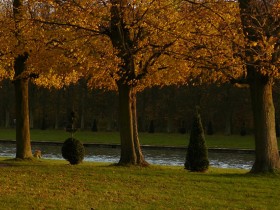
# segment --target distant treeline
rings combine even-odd
[[[247,134],[253,132],[251,107],[248,88],[235,87],[229,84],[218,86],[214,85],[192,86],[182,86],[180,87],[172,86],[161,88],[155,87],[145,90],[137,94],[138,106],[138,126],[140,132],[189,132],[193,110],[196,105],[200,106],[202,119],[206,132],[213,133],[238,134],[245,129]],[[77,115],[76,126],[81,129],[97,131],[111,131],[118,130],[118,100],[117,93],[100,90],[91,90],[86,87],[85,81],[80,81],[79,84],[69,86],[59,90],[41,88],[31,84],[29,93],[30,99],[29,103],[31,128],[42,129],[64,129],[69,115],[73,109]],[[15,126],[15,110],[14,87],[10,81],[4,81],[1,83],[0,96],[0,126],[8,128]],[[276,122],[279,116],[279,92],[276,84],[274,93],[276,114]]]

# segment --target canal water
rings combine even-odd
[[[209,152],[208,157],[209,155],[210,166],[214,167],[223,168],[231,168],[250,169],[252,166],[254,158],[253,154],[227,153]],[[144,148],[143,151],[146,160],[151,164],[164,165],[183,166],[185,161],[186,151],[182,149],[181,150],[175,149],[150,149]],[[86,152],[85,161],[100,162],[108,162],[115,163],[119,161],[120,155],[120,148],[88,147],[86,147]],[[39,145],[31,146],[33,150],[41,149],[43,158],[50,159],[63,159],[61,153],[61,146]],[[15,144],[0,144],[0,157],[15,157]]]

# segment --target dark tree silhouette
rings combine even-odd
[[[205,141],[204,133],[199,112],[199,108],[197,107],[194,115],[193,122],[190,135],[190,139],[187,151],[186,159],[185,164],[185,169],[192,171],[201,172],[203,172],[207,170],[209,166],[208,153],[206,146]]]
[[[76,124],[76,115],[74,111],[71,111],[70,115],[69,116],[66,128],[66,131],[71,133],[71,138],[73,138],[73,134],[77,131]]]
[[[149,129],[149,133],[154,133],[155,131],[154,125],[154,121],[152,119],[150,122]]]
[[[241,136],[245,136],[247,133],[246,129],[245,122],[243,122],[240,130],[240,134]]]
[[[210,121],[208,122],[207,131],[207,135],[213,135],[214,133],[212,121]]]
[[[93,121],[93,122],[91,130],[94,132],[97,132],[98,130],[97,126],[97,122],[95,118]]]

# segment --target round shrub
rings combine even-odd
[[[63,144],[62,149],[61,148],[63,158],[70,162],[70,164],[74,165],[77,164],[81,163],[83,161],[85,153],[85,150],[83,145],[79,140],[72,138],[67,138]]]

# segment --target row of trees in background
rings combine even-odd
[[[194,87],[188,86],[184,86],[180,87],[172,86],[160,88],[155,87],[147,89],[137,95],[138,101],[138,126],[140,132],[163,132],[174,133],[178,132],[182,133],[189,132],[192,116],[192,110],[195,105],[199,105],[201,108],[203,123],[207,134],[216,133],[223,133],[227,135],[234,134],[239,134],[244,123],[246,128],[247,133],[252,133],[253,128],[252,121],[252,114],[250,110],[250,101],[248,88],[239,88],[229,85],[225,85],[218,87],[214,85],[207,85]],[[69,86],[62,89],[51,89],[41,88],[31,84],[29,91],[30,127],[37,129],[64,129],[66,125],[68,116],[73,109],[77,113],[77,125],[81,130],[106,131],[118,131],[118,97],[115,91],[90,90],[86,87],[84,82],[80,81],[79,84]],[[1,110],[0,117],[0,126],[10,128],[15,126],[14,121],[16,118],[14,110],[15,104],[13,93],[13,85],[8,81],[3,81],[0,93],[2,99],[0,103]]]
[[[76,82],[81,78],[85,78],[89,87],[116,90],[118,94],[118,117],[121,140],[121,156],[118,164],[147,165],[141,151],[138,135],[138,125],[136,99],[137,93],[151,86],[180,85],[194,85],[216,83],[230,83],[247,84],[250,89],[255,135],[256,157],[252,172],[272,171],[280,167],[280,163],[275,132],[275,113],[272,97],[272,86],[278,77],[280,49],[279,38],[279,2],[270,0],[262,1],[253,0],[227,1],[205,1],[201,2],[182,0],[171,0],[155,1],[151,0],[67,1],[50,0],[34,1],[13,0],[2,2],[0,10],[1,42],[0,48],[2,77],[12,77],[16,92],[16,122],[17,158],[27,158],[32,156],[31,151],[29,129],[28,84],[31,79],[38,85],[60,88]]]
[[[250,108],[250,102],[249,89],[245,87],[241,88],[230,85],[214,86],[216,85],[203,85],[199,86],[169,86],[161,88],[155,87],[147,89],[142,92],[137,94],[138,102],[138,127],[140,132],[146,132],[189,133],[191,125],[192,110],[195,105],[202,107],[201,111],[204,128],[207,135],[216,134],[223,134],[227,135],[236,134],[245,135],[253,133],[253,117]],[[73,109],[77,115],[77,127],[82,130],[103,131],[118,131],[118,97],[115,91],[90,90],[86,86],[85,82],[81,80],[78,84],[69,86],[62,89],[47,89],[30,84],[29,92],[30,120],[30,128],[39,129],[64,129],[67,124],[67,118]],[[15,101],[13,95],[14,90],[12,84],[8,80],[2,82],[0,107],[0,126],[4,128],[11,128],[15,127]],[[277,82],[274,90],[274,102],[276,110],[276,128],[277,136],[279,136],[280,97]]]

